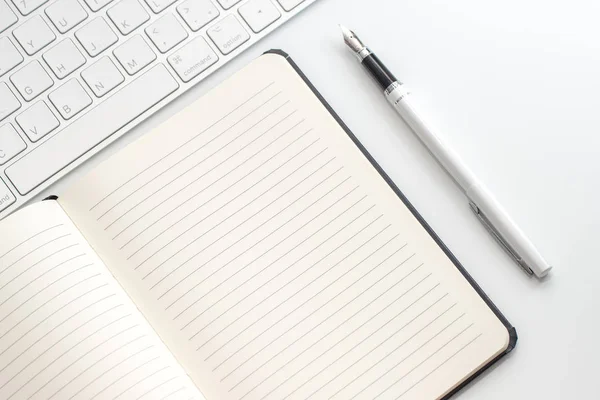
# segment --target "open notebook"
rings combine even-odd
[[[517,334],[331,110],[289,58],[279,51],[267,53],[167,122],[104,163],[59,198],[25,208],[0,223],[0,398],[5,400],[40,399],[203,399],[211,400],[314,399],[431,399],[447,397],[513,348]]]

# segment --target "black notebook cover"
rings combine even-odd
[[[275,54],[284,57],[290,64],[324,106],[356,145],[411,212],[470,284],[504,325],[508,331],[510,338],[509,344],[507,350],[481,368],[474,374],[444,397],[443,400],[450,398],[480,375],[490,367],[513,350],[517,342],[518,337],[515,329],[465,269],[418,212],[385,172],[368,152],[361,143],[327,102],[288,54],[281,50],[274,49],[266,52],[265,54]]]

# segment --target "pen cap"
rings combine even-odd
[[[529,239],[516,224],[488,190],[480,184],[475,184],[466,191],[466,195],[479,209],[484,215],[494,229],[500,240],[504,241],[515,253],[515,254],[526,267],[530,268],[535,275],[540,278],[546,276],[552,268],[541,255],[533,244]]]

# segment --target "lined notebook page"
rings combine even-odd
[[[91,249],[57,203],[45,202],[28,207],[0,223],[1,240],[0,245],[0,396],[3,400],[48,399],[202,399],[198,391],[114,279],[93,253]]]
[[[242,400],[327,398],[336,399],[420,399],[440,397],[508,346],[507,331],[338,125],[283,57],[264,55],[202,99],[104,164],[60,199],[62,205],[98,251],[208,399]]]

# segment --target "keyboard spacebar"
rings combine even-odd
[[[56,174],[141,114],[176,90],[179,86],[163,64],[159,64],[111,96],[43,144],[6,169],[6,174],[21,194],[25,195]]]

